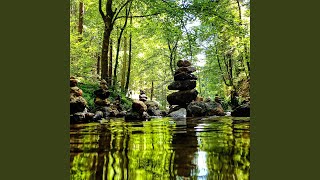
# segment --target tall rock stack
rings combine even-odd
[[[86,106],[87,104],[86,100],[82,97],[82,93],[83,93],[81,89],[77,86],[78,82],[74,77],[70,77],[70,114],[72,115],[76,113],[83,112],[86,110]]]
[[[85,99],[82,96],[83,92],[82,91],[77,85],[78,85],[78,81],[73,77],[70,77],[70,122],[73,123],[83,122],[87,122],[91,121],[94,114],[93,113],[89,113],[86,107],[87,107],[87,103]]]
[[[193,74],[192,73],[196,71],[196,68],[191,66],[190,62],[186,60],[179,60],[177,63],[178,69],[175,71],[174,76],[174,82],[171,83],[168,87],[169,90],[179,90],[167,96],[167,101],[168,101],[170,105],[177,105],[181,108],[186,108],[188,105],[190,103],[197,98],[198,93],[196,89],[195,91],[197,77]]]

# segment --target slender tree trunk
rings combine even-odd
[[[154,81],[152,79],[151,92],[151,100],[153,100],[154,86]]]
[[[83,22],[84,8],[84,4],[85,3],[81,2],[79,4],[79,17],[78,30],[79,36],[78,40],[81,41],[82,41],[83,27]]]
[[[250,64],[248,60],[249,57],[248,56],[247,44],[244,42],[243,41],[244,38],[241,34],[240,37],[241,42],[243,42],[244,50],[244,54],[245,54],[242,60],[243,62],[243,67],[245,63],[247,65],[248,73],[249,75],[250,73]],[[237,2],[239,18],[240,22],[240,26],[242,26],[243,22],[242,24],[242,19],[241,14],[242,14],[240,1],[238,0],[236,0]],[[247,72],[245,70],[244,68],[244,70],[248,78]]]
[[[175,69],[176,65],[175,59],[176,61],[176,55],[177,47],[179,39],[175,40],[174,41],[172,47],[171,44],[170,39],[167,39],[167,42],[170,54],[170,69],[173,77]]]
[[[108,77],[109,75],[108,82],[109,87],[112,83],[112,63],[113,49],[112,41],[110,38],[110,47],[109,52],[110,50],[109,55],[109,74]]]
[[[130,76],[131,67],[132,55],[132,31],[130,31],[129,40],[129,50],[128,65],[127,78],[125,88],[125,93],[127,93],[129,88]],[[132,17],[131,15],[130,22],[131,27],[132,25]]]
[[[216,56],[218,61],[219,69],[220,69],[222,78],[226,86],[230,86],[230,84],[228,84],[225,78],[224,73],[221,66],[220,58],[219,57],[217,47],[216,49]]]
[[[188,41],[189,49],[191,63],[193,60],[193,54],[192,50],[191,39],[188,29],[187,29],[185,24],[182,19],[181,22],[186,32]]]
[[[127,38],[125,34],[124,39],[124,50],[123,48],[124,53],[123,60],[122,68],[121,77],[122,75],[121,80],[121,89],[123,93],[125,90],[125,81],[127,66],[127,48],[128,50]]]
[[[173,53],[171,48],[170,41],[171,40],[167,39],[168,48],[169,48],[170,55],[169,59],[170,57],[170,69],[173,77],[174,74],[173,63]]]
[[[118,39],[117,44],[118,42],[117,47],[117,49],[115,63],[114,72],[113,85],[116,89],[117,79],[117,72],[119,55],[120,48],[122,35],[124,30],[125,30],[127,23],[128,18],[130,10],[131,5],[131,3],[129,8],[130,9],[126,8],[126,15],[125,22],[122,28],[121,29]]]
[[[98,53],[97,58],[97,74],[100,75],[101,75],[100,72],[100,64],[101,66],[100,62],[101,64],[100,60],[100,56]]]

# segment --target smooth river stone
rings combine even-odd
[[[182,107],[186,107],[189,103],[196,99],[196,98],[198,94],[197,90],[193,89],[191,90],[181,91],[175,92],[167,96],[167,101],[168,101],[170,105],[178,105]]]
[[[169,90],[190,90],[195,88],[196,86],[196,80],[186,80],[184,81],[175,81],[171,83],[168,87]]]
[[[181,67],[176,70],[174,75],[176,75],[183,72],[191,74],[190,73],[197,71],[196,70],[196,68],[194,67],[188,66],[190,67]]]
[[[190,74],[183,72],[175,75],[174,76],[174,81],[178,81],[189,80],[197,80],[197,78],[194,74]]]
[[[177,62],[177,66],[180,67],[186,67],[191,66],[191,62],[186,60],[180,60]]]

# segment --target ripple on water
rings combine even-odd
[[[203,118],[188,118],[184,120],[176,120],[169,118],[154,118],[149,121],[139,122],[126,122],[121,118],[106,120],[99,123],[79,124],[70,125],[70,165],[71,179],[180,179],[184,178],[199,179],[249,179],[250,161],[249,162],[250,140],[250,118],[216,117],[205,117]]]

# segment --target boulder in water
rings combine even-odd
[[[197,90],[193,89],[192,90],[188,90],[175,92],[167,96],[167,99],[170,105],[178,105],[182,107],[186,107],[189,103],[196,99],[196,98],[198,94]]]
[[[185,108],[180,108],[179,110],[171,112],[168,116],[179,119],[184,118],[186,118],[187,114],[187,112]]]
[[[204,102],[194,101],[190,103],[187,107],[188,116],[191,117],[197,117],[206,116],[208,108],[207,110],[207,108],[206,104]]]
[[[216,102],[212,102],[194,101],[190,103],[187,108],[188,116],[191,117],[211,116],[217,115],[215,116],[224,116],[225,114],[221,104],[220,104]]]
[[[247,102],[243,104],[234,109],[231,113],[231,116],[238,117],[250,117],[250,102]]]
[[[227,114],[224,111],[224,110],[221,104],[220,103],[214,102],[210,101],[212,102],[207,102],[205,103],[207,107],[207,111],[206,115],[209,116],[214,116],[212,115],[220,116],[224,116]]]

